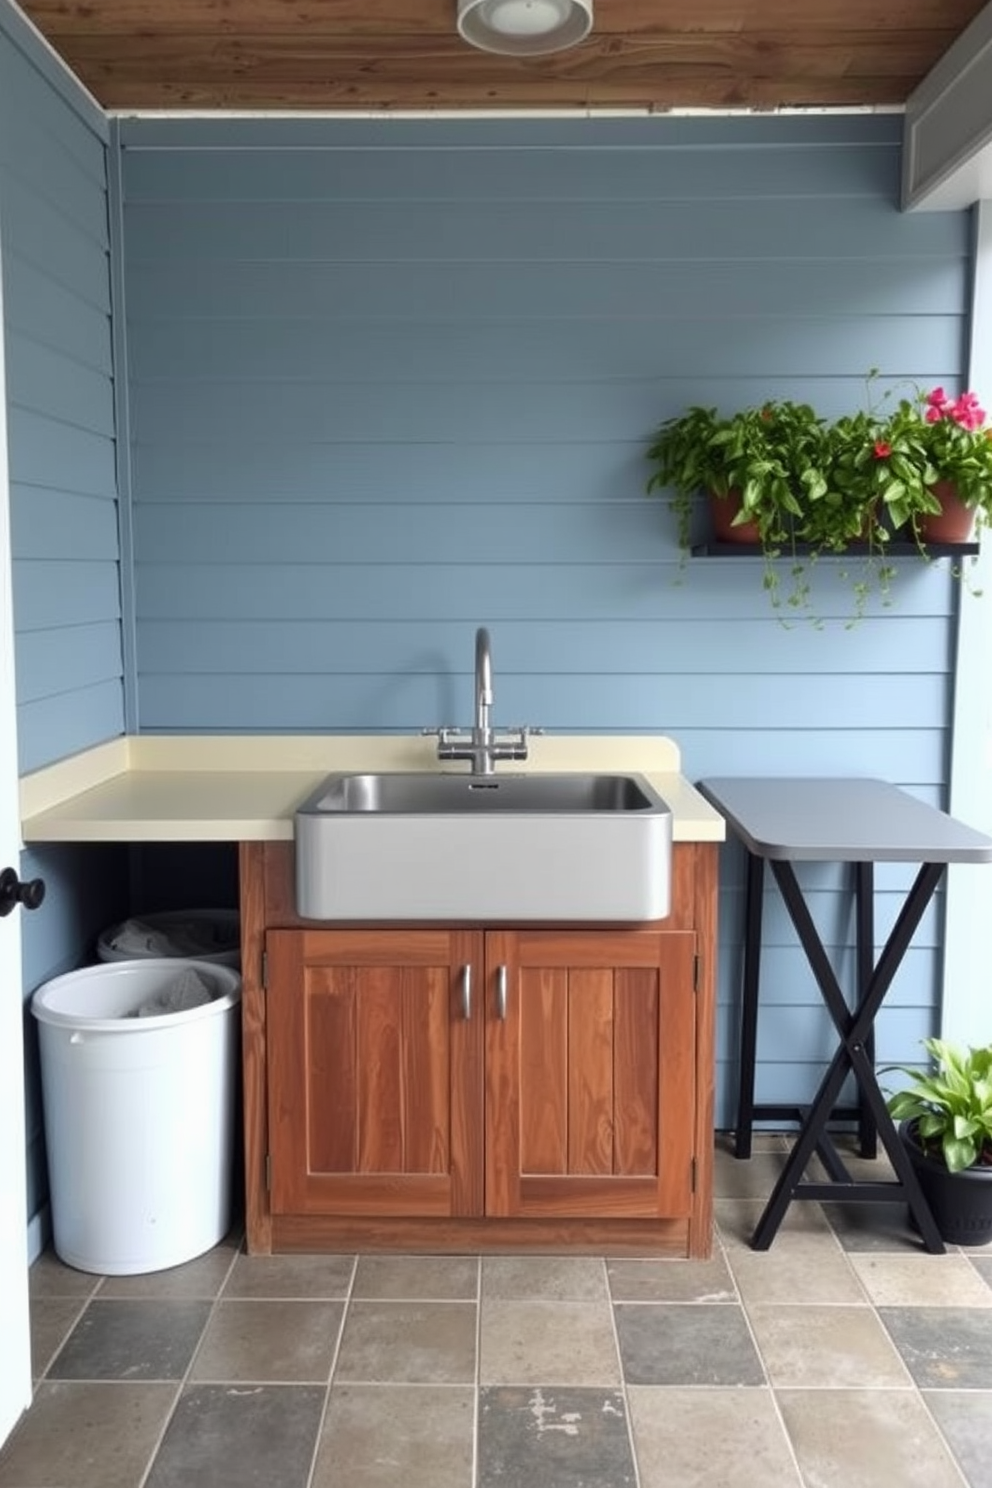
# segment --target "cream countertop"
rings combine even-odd
[[[435,739],[415,735],[123,736],[20,779],[21,829],[24,843],[61,841],[208,841],[293,840],[295,808],[333,771],[438,770]],[[679,747],[665,736],[541,736],[530,739],[528,761],[513,764],[513,771],[636,771],[645,774],[672,810],[674,841],[722,841],[726,835],[723,817],[681,776]]]

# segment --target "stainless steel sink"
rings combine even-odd
[[[671,811],[643,775],[624,773],[549,773],[469,775],[422,772],[333,774],[300,806],[295,817],[297,910],[305,918],[338,921],[441,920],[451,922],[635,922],[664,918],[670,910]]]

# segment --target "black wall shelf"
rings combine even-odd
[[[924,552],[912,541],[892,541],[883,548],[855,542],[842,552],[819,552],[818,559],[841,559],[863,557],[876,557],[882,559],[901,557],[961,557],[979,554],[980,548],[978,542],[960,543],[926,543]],[[761,548],[749,543],[731,543],[712,541],[691,546],[691,557],[709,557],[760,558],[764,556]],[[794,556],[808,555],[811,550],[809,545],[797,544],[793,547],[781,549],[779,557],[786,560]]]

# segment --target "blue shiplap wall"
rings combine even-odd
[[[54,85],[52,64],[28,30],[4,11],[0,28],[0,188],[5,314],[19,762],[22,773],[122,732],[123,715],[106,162],[106,125],[98,111],[72,84]]]
[[[19,766],[22,773],[122,732],[123,721],[106,164],[107,125],[96,107],[61,71],[16,13],[0,2],[0,271],[3,275]],[[90,959],[97,931],[127,909],[127,856],[124,848],[48,847],[22,853],[21,875],[44,877],[48,894],[40,910],[22,916],[24,1002],[39,984]],[[27,1176],[32,1255],[40,1244],[47,1187],[35,1020],[26,1014]]]
[[[956,585],[943,566],[901,565],[888,608],[873,600],[861,625],[846,630],[851,595],[834,563],[814,575],[814,609],[826,624],[783,626],[767,604],[756,562],[710,561],[679,568],[672,523],[659,501],[644,497],[644,449],[657,422],[696,400],[730,408],[776,395],[809,399],[828,415],[862,406],[868,368],[880,368],[879,384],[959,382],[965,346],[969,238],[966,215],[898,212],[901,120],[882,117],[587,121],[125,121],[121,123],[140,723],[145,730],[404,730],[470,718],[473,627],[492,627],[498,722],[528,721],[563,731],[666,731],[682,744],[686,773],[877,773],[941,803],[945,785]],[[772,1098],[804,1095],[833,1044],[789,925],[769,894],[761,1089]],[[934,909],[913,949],[879,1031],[882,1058],[910,1058],[935,1017],[940,922]],[[732,847],[724,854],[718,1120],[730,1112],[742,871]],[[829,942],[842,962],[852,937],[849,895],[836,876],[821,870],[815,902]]]

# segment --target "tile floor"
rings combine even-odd
[[[1,1488],[522,1488],[992,1488],[992,1250],[928,1256],[905,1226],[902,1207],[795,1204],[769,1253],[757,1254],[746,1243],[786,1150],[784,1140],[769,1136],[746,1164],[719,1143],[716,1183],[717,1240],[709,1262],[568,1256],[491,1257],[323,1256],[248,1258],[235,1237],[186,1266],[142,1277],[100,1278],[72,1271],[47,1254],[31,1269],[36,1400],[0,1455]]]

